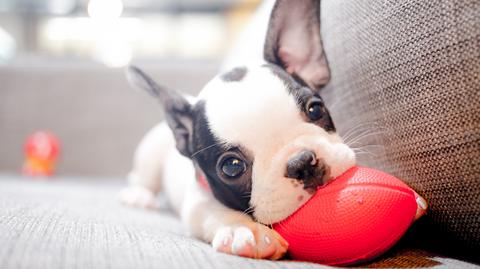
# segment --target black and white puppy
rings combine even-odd
[[[155,207],[155,194],[163,188],[174,210],[179,213],[189,232],[211,244],[218,251],[249,257],[278,259],[287,251],[287,243],[268,226],[289,216],[313,195],[317,187],[323,185],[356,164],[354,152],[345,144],[337,133],[328,111],[317,90],[329,81],[329,72],[320,37],[320,11],[319,0],[278,0],[273,7],[264,46],[263,61],[255,65],[237,67],[212,79],[196,98],[187,97],[158,85],[140,69],[133,67],[129,68],[129,78],[135,85],[148,91],[160,101],[166,113],[166,124],[161,123],[148,133],[138,147],[135,158],[133,171],[129,175],[130,186],[120,193],[120,199],[126,204],[143,207]]]

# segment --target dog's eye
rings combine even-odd
[[[308,116],[311,121],[317,121],[321,119],[323,115],[322,105],[321,101],[313,101],[308,103],[306,112]]]
[[[247,167],[244,161],[238,158],[234,157],[229,157],[222,162],[221,167],[222,172],[227,176],[231,178],[236,178],[240,176],[244,173],[245,173]]]

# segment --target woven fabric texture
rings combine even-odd
[[[213,268],[268,268],[272,269],[303,268],[321,269],[326,267],[320,265],[305,263],[277,262],[255,260],[217,253],[208,245],[185,234],[179,219],[165,208],[159,211],[150,211],[123,207],[116,201],[116,195],[124,185],[118,181],[109,183],[90,180],[90,183],[82,183],[78,180],[56,179],[57,182],[23,182],[18,178],[7,180],[0,176],[0,268],[4,269],[17,268],[33,269],[78,268],[172,268],[176,269]]]
[[[305,262],[253,260],[215,252],[209,245],[186,235],[178,218],[164,208],[158,211],[150,211],[123,207],[116,200],[116,195],[124,185],[118,181],[104,182],[88,179],[57,178],[54,182],[35,182],[19,178],[0,176],[0,269],[83,268],[168,268],[179,269],[210,268],[272,269],[305,268],[318,269],[331,267]],[[445,268],[459,267],[466,268],[480,268],[480,266],[451,258],[441,257],[421,250],[398,248],[367,266],[375,268],[395,267],[422,267]]]
[[[351,146],[356,148],[359,163],[385,171],[403,179],[429,201],[430,209],[426,219],[428,229],[422,232],[434,231],[441,244],[480,252],[480,0],[384,1],[352,1],[324,0],[322,4],[322,33],[325,47],[332,73],[332,80],[322,93],[331,112],[337,128]]]

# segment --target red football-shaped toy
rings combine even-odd
[[[286,219],[274,225],[274,229],[289,243],[289,254],[295,259],[331,265],[349,265],[369,260],[385,252],[397,242],[413,222],[417,214],[417,195],[413,190],[400,180],[390,175],[373,169],[361,167],[353,167],[324,187],[319,189],[314,196],[298,210]],[[426,205],[422,204],[424,210]]]

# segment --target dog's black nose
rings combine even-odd
[[[305,150],[300,152],[294,156],[287,162],[287,166],[286,177],[301,180],[304,184],[304,188],[316,188],[316,187],[324,184],[325,167],[324,163],[317,160],[315,153],[313,151]]]
[[[286,172],[287,177],[296,179],[303,180],[310,178],[314,176],[314,172],[317,162],[315,153],[311,151],[306,150],[298,153],[290,159],[287,163],[287,174]]]

